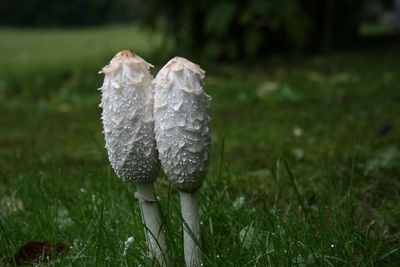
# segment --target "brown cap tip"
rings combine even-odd
[[[135,56],[136,56],[135,52],[134,52],[131,50],[123,50],[119,52],[116,55],[116,57],[124,57],[131,58]]]

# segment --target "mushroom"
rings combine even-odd
[[[161,164],[166,174],[175,186],[179,189],[182,218],[184,222],[184,250],[186,266],[200,265],[200,250],[196,244],[200,237],[199,212],[198,203],[196,197],[196,191],[200,188],[207,172],[211,143],[209,126],[208,103],[212,98],[205,93],[203,80],[206,72],[195,64],[184,58],[176,57],[168,62],[159,72],[153,82],[155,86],[154,91],[154,117],[156,142]]]
[[[150,253],[157,259],[161,266],[166,266],[165,254],[166,248],[165,236],[161,228],[161,219],[153,184],[156,179],[159,168],[154,133],[153,108],[153,91],[152,76],[149,70],[152,66],[132,51],[126,49],[116,54],[109,64],[102,68],[100,72],[105,74],[104,82],[101,88],[102,98],[100,106],[103,110],[101,115],[105,138],[105,145],[111,165],[118,177],[127,182],[136,182],[138,191],[134,194],[140,204],[142,219],[145,226],[145,234]]]

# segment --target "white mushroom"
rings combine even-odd
[[[102,93],[102,100],[100,105],[103,109],[102,114],[102,120],[108,156],[112,166],[117,175],[123,180],[137,183],[137,191],[134,196],[139,200],[149,250],[157,259],[161,266],[165,266],[165,237],[162,231],[160,215],[154,191],[153,183],[156,179],[159,167],[157,156],[154,134],[153,109],[153,91],[152,76],[149,70],[151,65],[131,51],[127,50],[117,53],[107,66],[100,72],[105,74],[104,83],[100,89]]]
[[[188,267],[200,264],[200,251],[196,244],[200,237],[198,204],[195,194],[196,190],[200,187],[207,173],[211,143],[209,125],[208,104],[211,98],[205,93],[203,80],[206,72],[195,64],[186,59],[179,57],[174,57],[160,71],[154,80],[154,112],[155,132],[157,147],[161,164],[166,174],[172,182],[180,191],[182,217],[185,223],[184,232],[184,244],[185,262]]]

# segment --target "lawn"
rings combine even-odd
[[[244,62],[233,65],[201,64],[207,72],[206,89],[213,99],[211,105],[213,151],[208,177],[200,192],[203,261],[205,266],[400,266],[400,165],[400,91],[399,44],[318,55],[274,55],[254,64]],[[69,248],[62,257],[55,257],[49,266],[153,266],[147,255],[139,208],[133,197],[134,185],[122,183],[112,171],[105,152],[100,119],[100,94],[97,88],[101,86],[102,78],[97,72],[118,50],[131,48],[156,66],[154,73],[165,63],[164,47],[159,35],[130,26],[72,30],[40,30],[0,29],[0,162],[0,267],[11,261],[21,245],[30,240],[48,240],[53,243],[62,242]],[[183,266],[183,260],[178,193],[161,173],[157,185],[171,259],[175,266]],[[135,241],[125,250],[125,241],[132,236]]]

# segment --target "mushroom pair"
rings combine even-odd
[[[205,93],[203,80],[205,73],[199,66],[183,58],[177,57],[170,60],[159,72],[154,80],[149,70],[151,65],[131,51],[120,51],[101,72],[105,74],[104,84],[100,89],[102,93],[102,119],[107,151],[111,165],[118,176],[125,181],[135,182],[137,186],[135,197],[139,200],[149,251],[157,260],[161,266],[167,266],[165,237],[161,228],[161,220],[153,185],[156,179],[160,163],[169,179],[179,189],[182,216],[184,223],[184,249],[186,266],[192,266],[200,264],[200,253],[196,243],[200,236],[199,217],[198,205],[195,193],[202,183],[206,175],[210,150],[210,138],[208,108],[209,96]]]

